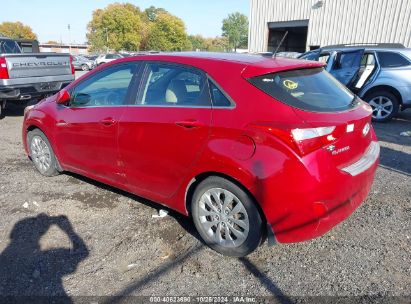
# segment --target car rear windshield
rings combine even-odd
[[[355,105],[355,96],[343,85],[331,75],[322,68],[307,69],[293,70],[269,74],[264,75],[247,79],[256,87],[277,100],[299,109],[316,112],[333,112],[347,110]]]

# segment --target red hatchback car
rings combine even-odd
[[[370,191],[379,157],[379,146],[371,123],[372,109],[354,95],[325,71],[320,63],[280,58],[274,59],[250,55],[199,53],[174,53],[124,58],[97,68],[74,82],[59,93],[26,110],[23,129],[23,139],[26,151],[41,175],[51,176],[63,171],[74,172],[160,203],[192,218],[199,234],[207,245],[224,255],[243,256],[255,250],[266,236],[280,243],[300,242],[322,235],[351,214],[361,203]]]

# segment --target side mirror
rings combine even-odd
[[[63,105],[67,105],[70,100],[71,97],[68,91],[63,89],[58,94],[56,101],[57,104]]]

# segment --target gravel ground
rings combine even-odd
[[[265,244],[247,258],[238,259],[221,256],[201,244],[189,220],[172,212],[166,218],[151,218],[158,210],[158,206],[145,200],[70,173],[50,178],[39,175],[25,155],[21,142],[22,109],[9,108],[6,117],[0,121],[0,295],[10,294],[88,296],[104,296],[152,295],[163,296],[199,295],[228,296],[244,295],[263,296],[350,296],[354,295],[389,296],[411,296],[411,138],[398,136],[401,131],[411,130],[411,110],[406,111],[392,123],[375,125],[382,147],[381,162],[372,191],[363,205],[348,219],[323,237],[303,243],[270,247]]]

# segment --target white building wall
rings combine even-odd
[[[250,52],[262,52],[267,50],[268,38],[268,22],[303,20],[309,20],[307,47],[311,45],[323,45],[350,43],[401,43],[411,48],[411,0],[323,0],[321,7],[316,8],[317,0],[250,0],[250,15],[249,46]]]

